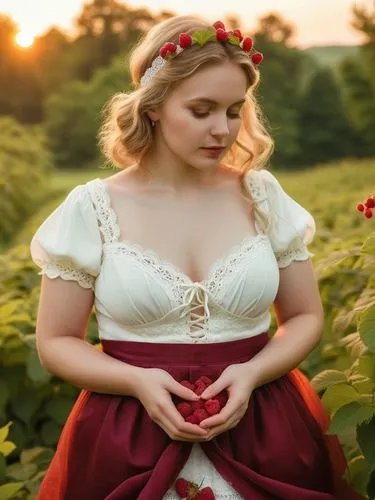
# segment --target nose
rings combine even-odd
[[[226,114],[219,114],[213,117],[213,123],[211,129],[211,134],[214,136],[227,136],[229,133],[228,118]]]

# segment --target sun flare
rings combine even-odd
[[[22,31],[17,34],[15,39],[18,46],[25,48],[31,47],[34,41],[34,36],[31,35],[25,32],[22,32]]]

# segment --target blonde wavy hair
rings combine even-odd
[[[108,161],[122,169],[134,162],[139,162],[151,147],[153,140],[153,128],[147,111],[162,106],[174,86],[190,76],[202,66],[209,64],[219,64],[229,61],[239,64],[247,76],[248,85],[244,104],[241,111],[241,126],[237,137],[222,162],[232,168],[236,168],[240,173],[241,180],[249,169],[261,169],[267,162],[273,151],[273,142],[266,129],[260,109],[253,93],[260,81],[260,77],[249,56],[239,47],[231,44],[209,43],[202,47],[195,45],[177,55],[160,70],[146,86],[140,86],[140,79],[155,57],[159,56],[159,50],[166,42],[171,41],[177,44],[180,33],[185,32],[191,35],[194,31],[212,29],[212,25],[197,16],[176,16],[159,23],[152,28],[131,53],[129,64],[131,78],[135,89],[127,93],[116,93],[103,108],[104,119],[99,134],[99,145]]]

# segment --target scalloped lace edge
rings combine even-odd
[[[55,279],[59,277],[66,281],[70,280],[77,281],[80,286],[87,289],[89,288],[94,289],[95,278],[89,274],[81,270],[58,263],[54,263],[41,261],[36,262],[43,269],[37,274],[41,275],[45,274],[51,279]]]

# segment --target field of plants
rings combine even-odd
[[[356,205],[375,193],[375,159],[347,161],[296,172],[274,172],[286,191],[309,210],[315,218],[317,226],[316,237],[311,247],[325,313],[325,329],[322,342],[300,366],[312,381],[332,417],[329,433],[338,433],[348,460],[347,477],[357,490],[369,498],[374,498],[375,491],[375,217],[367,218],[356,210]],[[7,187],[5,197],[0,201],[2,213],[11,214],[0,222],[1,245],[0,266],[0,499],[33,499],[53,454],[63,425],[78,393],[77,389],[51,375],[40,365],[35,346],[35,328],[40,282],[39,271],[30,259],[29,242],[36,228],[74,186],[94,177],[104,177],[113,173],[107,170],[55,171],[47,167],[48,158],[44,156],[42,143],[38,151],[34,147],[40,167],[38,171],[27,169],[27,161],[19,159],[12,172],[1,170],[0,177]],[[92,343],[98,342],[94,309],[88,328],[87,340]]]

